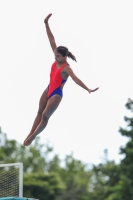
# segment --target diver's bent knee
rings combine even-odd
[[[44,114],[42,114],[42,120],[44,121],[48,121],[49,119],[49,117]]]

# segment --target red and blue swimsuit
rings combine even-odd
[[[64,79],[62,79],[61,74],[62,69],[69,64],[67,63],[65,64],[59,68],[57,68],[56,63],[55,61],[52,65],[51,69],[50,78],[50,82],[48,86],[48,94],[47,92],[48,98],[49,98],[56,94],[62,97],[63,96],[62,91],[61,87],[60,89],[61,84],[65,83],[67,81]]]

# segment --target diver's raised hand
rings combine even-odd
[[[47,24],[50,17],[51,17],[52,13],[50,14],[44,19],[44,23]]]

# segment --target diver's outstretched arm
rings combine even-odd
[[[88,91],[89,93],[97,91],[99,88],[100,87],[94,88],[96,89],[91,89],[89,88],[78,78],[70,67],[65,67],[63,71],[67,73],[73,80],[73,81],[81,87]]]
[[[51,47],[53,51],[54,52],[57,47],[56,44],[54,37],[51,31],[49,26],[48,21],[52,14],[49,14],[44,20],[44,22],[46,26],[46,30],[47,34]]]

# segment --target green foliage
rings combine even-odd
[[[102,163],[96,166],[94,164],[93,167],[91,171],[91,179],[89,183],[90,187],[89,191],[89,195],[90,199],[88,200],[107,200],[107,198],[111,193],[112,195],[112,188],[118,183],[120,175],[119,165],[115,164],[115,162],[113,161],[108,161],[107,159],[106,163],[102,164]]]
[[[90,176],[91,176],[87,169],[87,165],[83,163],[79,160],[77,160],[72,156],[74,155],[67,155],[64,161],[64,167],[62,168],[60,168],[60,172],[59,173],[62,180],[66,187],[66,189],[56,198],[59,200],[84,200],[88,199],[88,187]]]
[[[119,131],[121,134],[122,135],[128,137],[129,140],[125,146],[120,148],[120,154],[124,155],[124,157],[121,161],[120,166],[120,177],[117,185],[115,185],[112,189],[112,193],[108,198],[107,200],[133,200],[133,162],[132,163],[133,155],[133,117],[124,117],[126,124],[127,122],[127,127],[126,129],[120,128]],[[130,99],[129,98],[125,106],[128,109],[132,112],[133,112],[133,101]]]
[[[60,193],[64,188],[65,187],[61,181],[59,175],[56,174],[58,173],[50,173],[46,174],[42,173],[28,173],[24,175],[24,196],[45,200],[55,200],[55,197],[60,194]]]

